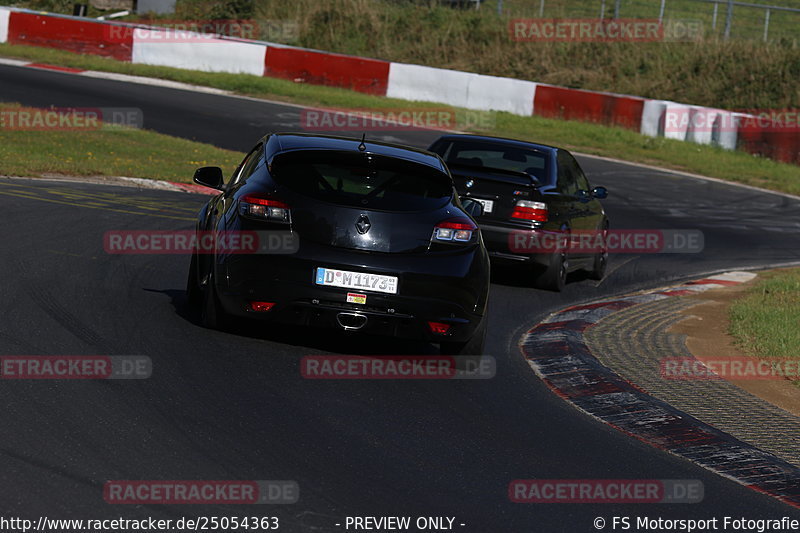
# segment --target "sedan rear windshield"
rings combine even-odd
[[[480,141],[463,140],[440,143],[434,149],[445,160],[448,165],[495,169],[525,173],[533,176],[542,182],[548,176],[549,164],[548,154],[532,149],[527,149],[512,145]]]
[[[419,211],[437,209],[449,201],[453,194],[452,180],[447,174],[427,166],[408,161],[361,153],[339,153],[327,151],[297,151],[276,156],[271,167],[272,176],[277,183],[297,193],[317,199],[341,205],[389,211]]]

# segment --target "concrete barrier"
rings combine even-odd
[[[375,95],[386,95],[390,68],[389,62],[358,57],[335,54],[284,46],[270,45],[268,49],[263,67],[263,75],[314,84],[339,87]]]
[[[111,33],[112,29],[121,26],[83,18],[50,15],[14,10],[10,12],[8,23],[7,43],[57,48],[74,52],[104,56],[124,61],[130,61],[133,47],[132,38],[115,38]]]
[[[475,74],[445,69],[398,63],[391,63],[388,81],[387,96],[406,100],[435,102],[465,108],[486,111],[504,111],[518,115],[529,116],[533,113],[533,103],[537,85],[533,82]]]
[[[203,37],[192,41],[190,36],[185,42],[175,38],[173,32],[149,29],[144,31],[133,31],[132,63],[165,66],[210,72],[242,73],[262,76],[267,46],[263,44]]]
[[[4,43],[7,41],[8,33],[8,27],[10,12],[7,8],[0,7],[0,43]]]
[[[645,99],[628,96],[580,90],[540,84],[537,88],[534,103],[534,114],[541,117],[592,122],[612,126],[622,127],[628,129],[639,130],[641,126],[643,110]]]

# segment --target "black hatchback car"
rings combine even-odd
[[[216,167],[203,167],[195,173],[194,182],[222,191],[200,211],[196,231],[218,233],[281,232],[294,238],[298,245],[289,253],[230,253],[226,250],[193,254],[187,285],[189,300],[202,310],[203,322],[209,327],[219,327],[235,317],[259,319],[281,323],[330,327],[348,331],[417,339],[439,343],[443,354],[481,354],[486,328],[485,312],[489,287],[490,261],[479,230],[468,210],[481,211],[480,205],[469,200],[462,205],[446,166],[436,154],[395,145],[347,138],[298,134],[274,134],[263,137],[244,159],[227,184],[223,184],[222,171]]]
[[[477,218],[488,250],[494,260],[524,265],[531,269],[534,284],[542,288],[559,291],[563,288],[568,272],[581,269],[587,270],[593,279],[603,279],[607,263],[607,249],[604,244],[609,225],[609,221],[599,200],[608,196],[605,187],[591,187],[579,164],[566,149],[516,140],[484,136],[454,134],[440,137],[428,149],[444,159],[451,171],[458,193],[479,202],[483,205],[483,213]],[[598,247],[573,247],[570,240],[579,234],[583,237],[597,236]]]

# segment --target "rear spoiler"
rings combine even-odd
[[[453,168],[461,169],[477,175],[484,174],[488,174],[495,178],[508,178],[507,181],[520,185],[527,186],[540,187],[542,184],[536,177],[528,173],[496,168],[455,163],[447,163],[448,167]]]

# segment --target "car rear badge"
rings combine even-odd
[[[356,222],[355,226],[359,234],[366,234],[369,230],[371,228],[371,224],[368,217],[363,213]]]
[[[473,187],[474,183],[474,180],[472,179],[468,179],[466,182],[466,187],[469,188]]]

